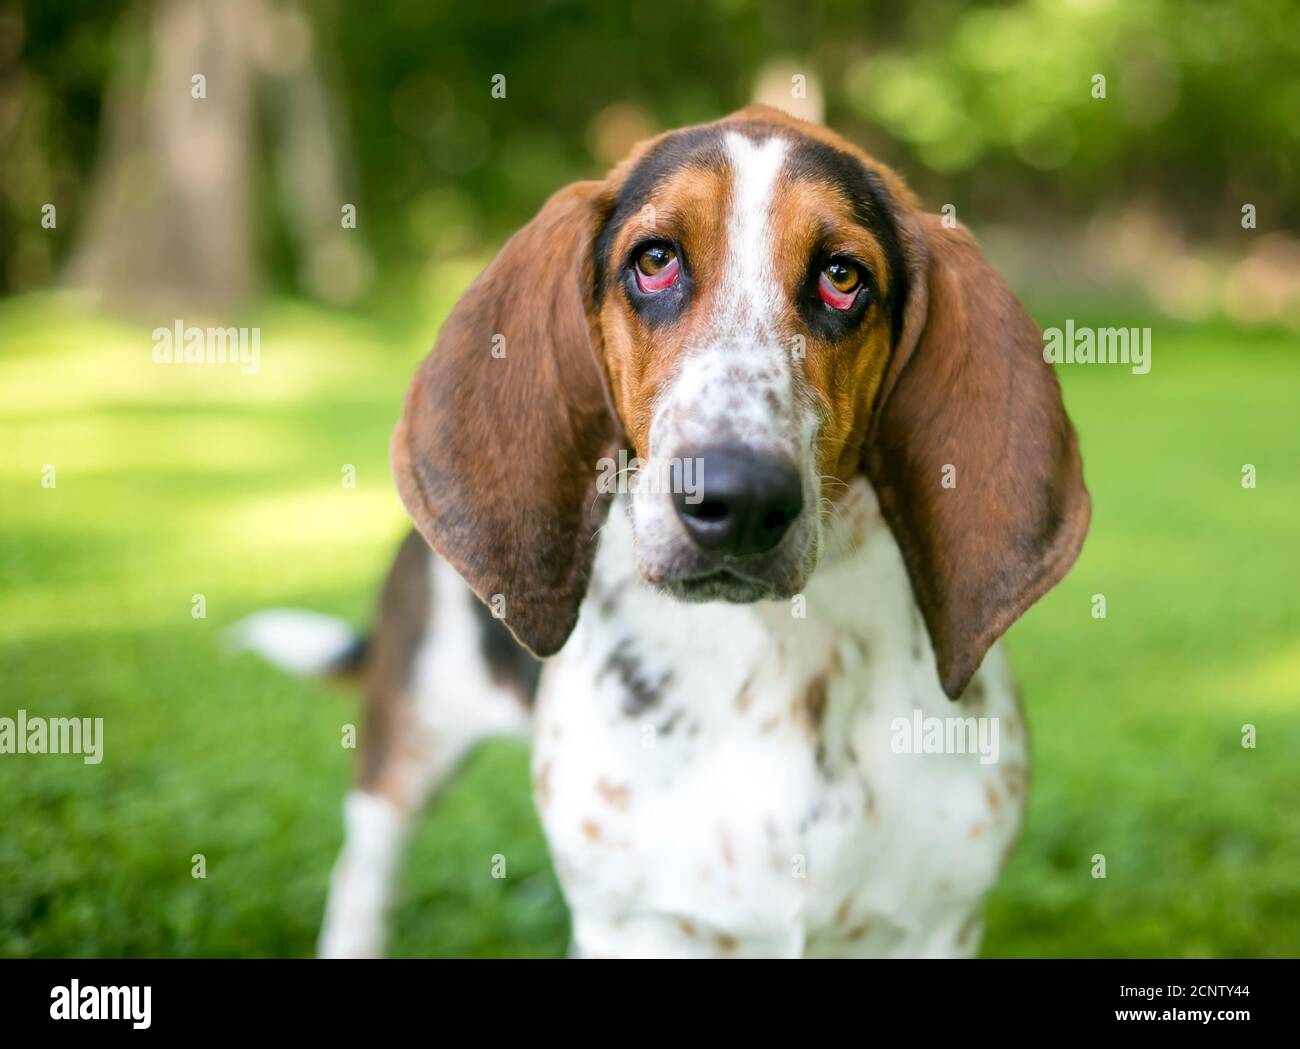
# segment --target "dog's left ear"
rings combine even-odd
[[[1063,407],[1056,376],[1043,356],[1041,333],[964,227],[945,228],[938,216],[918,215],[903,223],[912,284],[903,329],[881,387],[863,461],[900,548],[935,651],[940,682],[950,698],[959,698],[990,647],[1031,604],[1060,580],[1078,556],[1091,514],[1075,434]]]
[[[534,654],[547,657],[560,649],[574,627],[589,578],[595,548],[594,537],[608,509],[608,497],[596,491],[600,459],[617,453],[621,431],[609,402],[590,304],[590,249],[603,183],[583,182],[562,189],[507,244],[458,302],[412,383],[390,449],[398,491],[420,533]]]

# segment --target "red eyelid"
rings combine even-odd
[[[647,292],[661,291],[675,284],[679,276],[680,270],[679,260],[675,257],[655,275],[648,275],[642,272],[638,265],[635,270],[635,277],[640,291]]]
[[[848,310],[853,304],[860,290],[860,285],[849,292],[842,292],[835,288],[824,272],[819,277],[818,291],[822,301],[833,308],[840,310]]]

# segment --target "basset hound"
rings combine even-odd
[[[1028,752],[1017,690],[997,640],[1076,560],[1091,515],[1077,444],[1037,328],[962,226],[923,211],[897,175],[827,129],[757,105],[712,124],[670,132],[642,144],[606,178],[559,190],[464,293],[411,385],[390,449],[399,492],[416,526],[393,565],[363,669],[368,722],[319,950],[326,956],[379,954],[385,914],[405,829],[477,740],[493,733],[531,731],[533,796],[571,915],[576,956],[971,956],[979,948],[983,900],[1013,846],[1025,804]]]

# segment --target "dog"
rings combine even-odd
[[[407,827],[479,739],[532,730],[532,794],[573,920],[573,954],[584,957],[973,956],[980,943],[983,901],[1014,845],[1026,800],[1028,749],[1016,684],[997,639],[1073,565],[1091,517],[1077,442],[1035,325],[962,225],[924,211],[898,176],[828,129],[755,105],[714,123],[669,132],[641,144],[603,180],[574,183],[554,194],[461,297],[410,387],[390,448],[398,491],[415,525],[388,575],[372,640],[363,651],[341,625],[288,612],[261,613],[242,628],[247,644],[298,670],[361,671],[368,719],[319,946],[324,957],[380,954],[393,879]],[[922,723],[959,728],[918,740]]]

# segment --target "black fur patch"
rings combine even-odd
[[[612,673],[616,675],[624,691],[622,710],[627,716],[637,716],[654,707],[661,701],[663,693],[673,676],[671,671],[664,672],[656,681],[646,677],[640,658],[634,650],[631,639],[625,639],[616,646],[597,675],[598,680]]]
[[[516,641],[503,621],[493,616],[489,607],[470,594],[468,599],[473,607],[481,628],[480,649],[494,681],[499,684],[515,686],[531,706],[542,667],[542,663]]]

